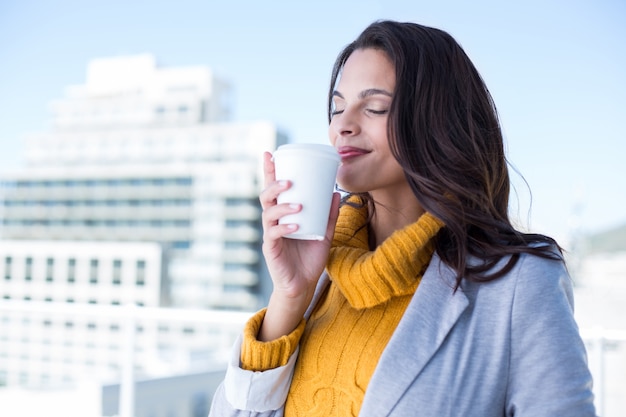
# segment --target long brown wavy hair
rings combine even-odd
[[[332,115],[332,95],[344,64],[354,50],[369,48],[384,51],[395,67],[396,85],[389,113],[388,136],[392,153],[403,168],[411,189],[424,209],[441,219],[445,224],[434,240],[436,251],[442,260],[457,272],[457,289],[464,277],[474,281],[491,281],[507,273],[516,263],[523,252],[560,261],[562,250],[552,238],[539,234],[522,233],[514,228],[508,216],[510,182],[501,129],[493,99],[480,75],[460,45],[445,31],[417,24],[378,20],[366,28],[355,41],[346,46],[338,56],[332,71],[328,101],[329,122]],[[363,195],[372,213],[374,205],[368,193]],[[502,267],[494,268],[503,258],[507,260]],[[476,258],[481,262],[468,262],[469,257]]]

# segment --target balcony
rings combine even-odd
[[[190,346],[197,352],[199,346],[187,343],[184,337],[170,337],[167,347],[170,358],[177,358],[176,362],[167,363],[153,348],[155,343],[154,337],[164,332],[172,332],[176,329],[197,328],[210,329],[211,338],[204,337],[200,340],[212,342],[206,348],[216,360],[225,360],[235,339],[251,313],[226,311],[160,308],[146,308],[130,306],[108,306],[23,302],[6,299],[0,306],[0,316],[18,316],[23,320],[40,320],[45,317],[51,320],[64,320],[78,317],[87,321],[98,322],[101,328],[103,318],[120,320],[123,324],[116,339],[116,347],[109,355],[96,354],[95,366],[104,361],[117,360],[115,368],[120,370],[118,376],[123,394],[120,399],[120,416],[130,416],[126,412],[133,409],[135,382],[137,365],[153,369],[160,375],[170,372],[181,374],[195,372]],[[626,409],[626,386],[622,372],[626,361],[626,332],[599,328],[582,330],[582,335],[589,352],[591,370],[593,374],[597,413],[603,417],[619,417]],[[63,350],[68,349],[73,358],[89,358],[88,351],[77,348],[76,344],[82,341],[93,340],[95,350],[99,351],[101,343],[106,343],[105,347],[110,347],[110,337],[95,337],[73,339],[71,347],[66,344],[67,339],[39,335],[41,340],[19,341],[35,345],[29,351],[43,353],[51,351],[50,361],[57,360],[67,357]],[[10,351],[12,355],[19,355],[21,350],[8,347],[16,345],[11,337],[17,336],[14,332],[2,341],[5,351]],[[12,362],[11,373],[20,372],[15,366],[20,363],[27,367],[31,365],[26,362]],[[91,372],[93,378],[99,372]],[[45,349],[40,347],[45,341]],[[138,328],[144,329],[138,334]]]

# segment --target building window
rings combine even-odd
[[[32,281],[32,276],[33,260],[30,256],[25,259],[25,280],[28,281]]]
[[[6,257],[5,258],[5,263],[4,276],[5,280],[11,280],[11,271],[12,261],[12,257],[8,256]]]
[[[227,219],[225,223],[226,227],[233,228],[241,227],[245,226],[249,224],[250,223],[244,220],[233,220]]]
[[[228,262],[225,262],[223,266],[223,269],[226,271],[239,271],[243,269],[241,264]]]
[[[174,180],[176,185],[188,185],[186,186],[192,185],[192,180],[190,177],[186,177],[184,178],[175,178]]]
[[[73,283],[75,282],[76,268],[76,259],[71,258],[69,259],[68,260],[68,275],[67,279],[68,283]]]
[[[172,244],[173,248],[178,249],[189,249],[190,247],[190,241],[173,241]]]
[[[98,282],[98,269],[99,261],[96,259],[92,259],[90,262],[90,272],[89,274],[90,278],[89,282],[92,284],[97,284]]]
[[[136,285],[139,286],[144,286],[145,284],[145,268],[146,264],[144,260],[138,260],[136,264]]]
[[[114,285],[120,285],[121,283],[121,277],[122,261],[118,259],[117,259],[113,261],[113,281],[112,281]]]
[[[52,258],[47,258],[46,265],[46,282],[53,282],[54,261],[54,259]]]

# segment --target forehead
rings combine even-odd
[[[337,87],[339,91],[355,88],[359,90],[370,88],[377,88],[386,90],[392,92],[395,86],[395,70],[393,65],[386,53],[381,50],[370,48],[365,49],[356,49],[348,58],[343,66]]]

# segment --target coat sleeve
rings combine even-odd
[[[289,358],[286,365],[260,372],[243,369],[240,365],[243,336],[240,336],[235,343],[227,368],[225,378],[216,391],[213,398],[209,417],[282,417],[285,404],[299,351],[299,346]],[[322,297],[330,282],[327,275],[323,274],[318,283],[311,305],[305,314],[305,320],[309,317],[318,300]],[[301,336],[303,329],[304,320],[299,327]]]
[[[592,381],[587,362],[586,351],[573,315],[573,294],[571,280],[563,263],[531,256],[522,256],[519,262],[523,262],[519,268],[511,315],[511,341],[510,374],[507,390],[506,416],[525,417],[557,416],[586,417],[596,416],[593,402]]]
[[[224,381],[219,386],[214,395],[209,417],[281,417],[298,353],[297,348],[285,366],[260,372],[245,370],[240,367],[241,346],[242,340],[240,335],[232,350]]]
[[[239,410],[233,407],[226,399],[224,383],[222,383],[217,389],[215,393],[209,414],[209,417],[283,417],[283,408],[276,410],[262,412],[258,412],[246,410]]]

